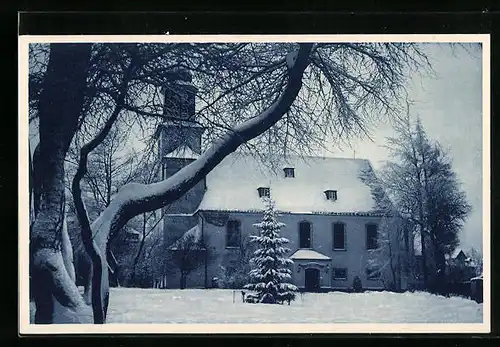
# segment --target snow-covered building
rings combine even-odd
[[[289,239],[290,257],[294,262],[291,281],[302,290],[313,291],[351,288],[355,277],[359,277],[365,289],[383,289],[396,265],[390,263],[386,250],[380,251],[387,240],[379,240],[381,223],[385,221],[371,188],[360,176],[370,168],[370,163],[363,159],[330,158],[324,157],[289,157],[273,165],[273,169],[251,155],[234,152],[228,156],[201,181],[177,201],[167,207],[164,223],[164,240],[167,251],[172,251],[174,245],[187,233],[195,232],[215,250],[216,256],[203,264],[187,278],[187,287],[211,287],[214,277],[220,277],[222,267],[230,273],[250,235],[259,232],[253,225],[261,220],[264,206],[262,197],[272,197],[280,214],[280,221],[286,224],[280,235]],[[204,129],[192,119],[195,109],[195,88],[186,83],[166,90],[165,100],[171,100],[165,114],[182,120],[168,120],[158,130],[160,154],[163,160],[162,179],[169,177],[201,155],[201,137]],[[407,259],[412,251],[409,246],[414,244],[412,240],[398,238],[395,245],[391,243],[392,254],[404,255],[399,259]],[[167,287],[175,288],[179,286],[178,274],[168,276]],[[401,264],[395,271],[402,274],[400,285],[405,288],[407,282],[406,271]],[[175,104],[172,100],[177,100],[184,105]],[[373,257],[378,257],[378,261],[373,263]]]

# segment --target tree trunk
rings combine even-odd
[[[437,276],[436,275],[435,291],[440,294],[444,294],[446,291],[446,287],[445,289],[446,283],[445,270],[446,262],[444,254],[439,250],[437,246],[436,245],[436,250],[434,254],[434,256],[436,264]]]
[[[66,215],[65,211],[63,217],[62,238],[61,247],[62,255],[65,267],[72,281],[76,283],[76,276],[73,258],[73,251],[70,238],[68,232]]]
[[[184,289],[186,288],[187,276],[185,273],[181,272],[180,281],[180,289]]]
[[[427,257],[426,247],[426,243],[425,234],[422,226],[420,226],[421,244],[421,252],[422,266],[423,284],[425,289],[427,289],[428,283],[428,276],[427,261],[426,257]]]
[[[51,44],[51,50],[42,92],[39,101],[40,137],[40,157],[45,159],[36,162],[37,166],[34,170],[40,178],[40,207],[33,225],[30,243],[33,289],[36,307],[35,322],[40,324],[61,323],[92,322],[92,314],[79,293],[72,274],[67,270],[73,267],[68,262],[69,250],[64,230],[65,189],[64,182],[65,177],[64,162],[67,151],[77,128],[79,115],[83,104],[87,73],[90,56],[91,44]]]

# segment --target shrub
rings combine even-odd
[[[353,279],[353,287],[352,287],[354,292],[358,293],[363,291],[361,279],[357,276]]]

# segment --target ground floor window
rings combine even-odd
[[[333,268],[332,274],[333,278],[333,280],[346,280],[347,278],[347,269],[345,268]]]
[[[370,267],[366,269],[367,279],[372,280],[379,280],[381,277],[381,273],[380,268],[376,267]]]

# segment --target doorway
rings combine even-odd
[[[312,292],[318,292],[320,288],[320,271],[317,269],[311,268],[307,268],[309,269],[305,269],[305,291]]]

